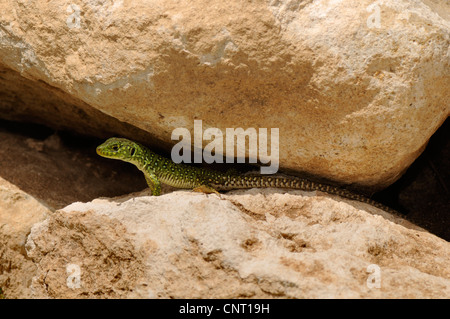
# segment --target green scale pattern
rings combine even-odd
[[[394,214],[399,215],[396,211],[365,196],[348,191],[344,189],[299,178],[293,177],[270,176],[264,175],[244,175],[224,173],[207,169],[194,167],[184,164],[177,164],[170,160],[153,152],[143,145],[127,139],[114,137],[109,139],[95,149],[99,155],[108,158],[120,160],[134,164],[137,168],[143,172],[147,182],[152,191],[152,195],[158,196],[161,192],[161,182],[176,188],[191,189],[207,193],[216,193],[221,190],[257,188],[281,188],[296,189],[306,191],[319,191],[349,199],[366,203]]]

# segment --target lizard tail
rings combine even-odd
[[[228,190],[242,188],[240,189],[257,188],[271,188],[269,187],[279,188],[296,189],[306,191],[321,191],[332,195],[336,195],[347,199],[359,201],[376,207],[392,214],[400,215],[398,212],[361,194],[354,193],[345,189],[323,184],[300,178],[289,178],[277,176],[270,176],[254,175],[240,176],[230,175],[224,184],[218,187],[219,190]]]

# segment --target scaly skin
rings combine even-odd
[[[220,190],[242,189],[255,188],[282,188],[297,189],[305,191],[319,191],[349,199],[366,203],[391,213],[398,214],[397,212],[385,206],[362,195],[356,194],[347,190],[294,177],[267,176],[265,175],[244,175],[224,173],[207,169],[194,167],[183,164],[177,164],[172,161],[153,152],[146,147],[138,143],[122,138],[110,138],[95,149],[99,155],[108,158],[117,159],[134,164],[137,168],[143,172],[147,182],[152,191],[152,195],[158,196],[161,192],[161,183],[169,185],[177,188],[190,189],[201,192],[208,193],[216,193]]]

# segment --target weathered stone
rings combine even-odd
[[[98,199],[88,203],[75,203],[51,215],[45,221],[34,225],[26,245],[27,253],[38,269],[31,286],[33,297],[72,298],[98,297],[171,298],[287,298],[450,298],[450,243],[422,230],[404,227],[377,215],[380,211],[362,203],[341,200],[318,194],[296,191],[284,192],[267,189],[260,191],[255,189],[222,195],[222,200],[216,196],[180,191],[158,197],[147,197],[145,192],[138,196],[112,199]]]
[[[44,220],[47,215],[50,211],[43,205],[31,196],[0,177],[0,287],[8,298],[23,298],[30,297],[31,293],[29,288],[32,278],[37,271],[35,264],[27,257],[24,249],[26,238],[30,232],[32,226],[37,223]]]
[[[45,110],[45,103],[35,103],[40,111],[32,111],[15,96],[22,96],[20,84],[9,83],[9,99],[0,104],[1,111],[8,110],[7,118],[30,118],[29,113],[49,114],[40,120],[81,128],[89,126],[91,131],[110,129],[103,118],[94,119],[97,110],[152,134],[157,138],[169,144],[172,130],[178,127],[192,128],[194,119],[202,119],[204,127],[217,127],[223,131],[228,127],[280,128],[280,164],[285,169],[312,174],[334,181],[379,189],[395,181],[420,153],[433,133],[449,115],[449,4],[445,1],[317,1],[260,1],[248,2],[215,0],[78,2],[70,5],[62,1],[18,1],[0,0],[0,64],[7,74],[13,71],[28,79],[46,82],[66,103],[51,103],[52,110]],[[137,138],[130,128],[116,126],[118,133]]]

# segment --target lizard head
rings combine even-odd
[[[125,161],[131,162],[134,158],[134,156],[139,147],[137,143],[124,138],[118,138],[114,137],[110,138],[96,148],[97,154],[103,157],[108,158],[119,159]]]

